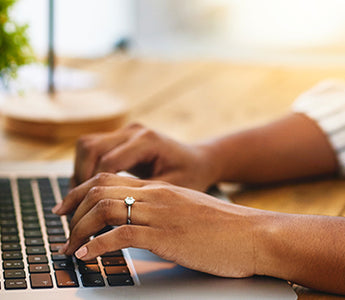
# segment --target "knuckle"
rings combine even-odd
[[[144,126],[142,124],[135,122],[130,124],[126,127],[131,130],[135,130],[144,128]]]
[[[175,192],[164,185],[159,184],[156,186],[154,186],[150,188],[152,193],[153,194],[155,198],[162,198],[162,199],[174,197],[175,196]]]
[[[87,198],[91,199],[98,198],[102,195],[103,189],[103,188],[99,186],[95,186],[93,187],[89,190],[87,194]]]
[[[87,135],[80,137],[77,142],[77,148],[79,151],[86,152],[90,151],[93,147],[93,139],[91,135]]]
[[[96,185],[101,185],[101,186],[106,184],[112,176],[110,173],[105,172],[101,172],[99,173],[94,177]]]
[[[139,136],[144,139],[147,140],[153,140],[157,138],[157,134],[156,132],[152,130],[147,128],[143,128],[140,132]]]

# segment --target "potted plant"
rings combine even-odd
[[[27,30],[27,25],[20,25],[10,18],[9,12],[10,10],[17,0],[1,0],[0,3],[0,78],[6,86],[9,79],[16,78],[18,67],[29,63],[33,61],[33,53],[28,41]]]

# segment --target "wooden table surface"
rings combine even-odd
[[[132,58],[124,55],[113,55],[99,60],[64,60],[62,64],[98,73],[101,79],[99,88],[123,97],[130,107],[129,122],[139,122],[184,142],[191,142],[241,129],[271,120],[289,112],[290,105],[299,94],[323,79],[333,77],[345,79],[345,68],[289,67],[277,66],[249,65],[218,61],[196,61],[174,62]],[[320,214],[338,216],[345,216],[345,182],[338,179],[326,179],[310,182],[304,182],[232,191],[230,195],[235,203],[265,209],[293,213]],[[12,136],[0,131],[0,161],[21,160],[48,160],[73,159],[75,141],[49,142],[28,139],[17,136]],[[295,287],[300,299],[345,299],[345,297],[323,294],[299,287]]]

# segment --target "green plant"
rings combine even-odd
[[[10,8],[14,5],[17,0],[0,0],[0,78],[6,82],[8,79],[16,77],[18,67],[24,65],[33,61],[33,53],[28,41],[27,32],[27,25],[20,25],[10,19],[9,12]]]

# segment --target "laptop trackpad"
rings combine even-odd
[[[292,299],[296,299],[296,295],[286,281],[276,279],[267,277],[256,277],[241,279],[232,279],[219,277],[191,270],[162,259],[148,251],[138,249],[130,248],[129,253],[131,257],[140,283],[139,288],[143,290],[143,294],[149,298],[166,299],[189,299],[193,298],[197,295],[197,299]]]

